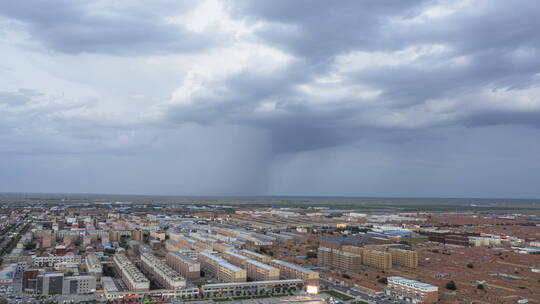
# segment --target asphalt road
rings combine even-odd
[[[407,302],[402,301],[398,300],[388,299],[388,297],[383,295],[375,295],[373,296],[365,292],[360,291],[334,283],[334,282],[321,278],[321,282],[325,285],[329,287],[329,289],[337,291],[348,295],[355,298],[349,302],[359,301],[360,300],[372,304],[406,304]]]

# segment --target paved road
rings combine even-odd
[[[397,300],[393,300],[383,295],[372,295],[366,292],[364,292],[344,286],[335,283],[326,279],[320,278],[321,282],[325,285],[329,287],[329,289],[335,290],[339,292],[343,293],[355,298],[352,302],[360,300],[372,304],[406,304],[406,302],[401,301]]]

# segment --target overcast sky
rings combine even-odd
[[[76,192],[199,195],[320,195],[369,196],[503,197],[540,198],[540,1],[519,1],[451,0],[447,1],[371,0],[331,1],[326,0],[142,1],[117,0],[75,1],[70,0],[24,1],[0,1],[0,192]]]

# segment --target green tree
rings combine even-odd
[[[456,290],[457,288],[457,287],[454,281],[452,280],[448,282],[445,287],[447,288],[445,289],[452,290]]]

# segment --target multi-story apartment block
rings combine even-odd
[[[237,251],[230,250],[225,252],[224,252],[223,256],[225,260],[226,260],[232,264],[237,266],[240,267],[245,267],[245,263],[247,259],[249,258],[245,256],[238,253]]]
[[[318,247],[318,264],[321,266],[328,266],[336,268],[347,271],[358,271],[362,262],[362,256],[359,254],[352,253],[341,250],[324,247]]]
[[[132,231],[131,232],[131,238],[132,240],[141,241],[143,240],[144,234],[142,230],[137,229]]]
[[[88,273],[92,274],[92,275],[96,276],[97,280],[101,276],[103,269],[100,261],[98,257],[93,253],[89,253],[86,257],[85,262]]]
[[[356,246],[348,245],[343,245],[341,248],[342,251],[353,253],[355,254],[362,255],[364,248]]]
[[[145,291],[149,290],[150,282],[132,262],[128,259],[126,255],[118,253],[114,255],[113,260],[114,266],[121,277],[123,281],[130,291]]]
[[[247,274],[246,270],[226,262],[224,263],[219,264],[218,279],[222,282],[246,282],[247,278]]]
[[[268,263],[273,259],[269,256],[261,254],[248,250],[240,250],[240,252],[239,253],[251,259],[258,261],[262,263]]]
[[[212,244],[212,246],[213,250],[218,252],[223,253],[229,250],[233,250],[235,247],[229,244],[221,242],[216,242]]]
[[[394,276],[394,277],[387,277],[388,283],[385,289],[385,294],[396,299],[398,299],[417,304],[418,303],[427,304],[432,303],[436,303],[438,300],[438,287],[433,285],[401,277]]]
[[[362,263],[365,265],[380,269],[387,269],[392,268],[392,257],[390,253],[383,251],[374,250],[368,249],[364,249],[362,257]]]
[[[181,254],[190,258],[194,260],[198,260],[199,254],[199,252],[195,250],[189,249],[183,249],[179,251],[177,251]]]
[[[278,280],[280,272],[278,268],[274,267],[268,265],[252,259],[246,259],[245,262],[245,267],[247,274],[248,278],[254,281],[263,281]]]
[[[186,280],[181,275],[159,259],[150,252],[146,252],[141,254],[141,263],[144,270],[149,273],[154,280],[161,286],[166,289],[178,289],[186,287]]]
[[[112,242],[119,242],[120,240],[120,231],[110,231],[109,234],[109,240]]]
[[[169,252],[166,256],[166,263],[172,268],[183,276],[188,279],[195,279],[200,277],[200,263],[189,257],[177,252]]]
[[[203,270],[216,276],[219,281],[226,282],[245,282],[247,275],[245,270],[228,262],[221,258],[206,252],[201,252],[199,255],[199,261]]]
[[[388,248],[388,252],[391,254],[392,258],[392,264],[404,266],[409,267],[417,267],[418,265],[418,253],[415,251],[396,248]]]
[[[81,261],[81,256],[79,255],[66,255],[62,256],[52,256],[40,257],[34,256],[32,259],[33,266],[38,267],[56,267],[58,264],[63,263],[80,263]]]
[[[178,251],[183,249],[177,241],[170,239],[165,241],[165,248],[169,251]]]
[[[304,268],[294,264],[279,260],[271,260],[270,265],[279,269],[280,271],[280,279],[300,279],[307,283],[316,284],[318,285],[319,281],[319,273],[309,269]]]

